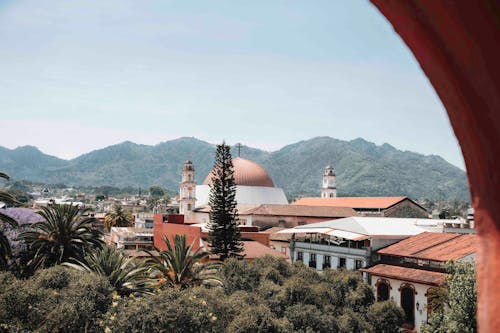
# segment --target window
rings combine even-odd
[[[338,268],[346,268],[346,258],[339,258],[339,261]]]
[[[191,211],[191,204],[188,204],[187,206],[187,210],[190,211]]]
[[[326,255],[324,256],[323,269],[327,268],[331,268],[331,256]]]
[[[404,323],[408,325],[413,328],[415,316],[414,317],[415,299],[415,290],[413,286],[408,284],[403,284],[400,289],[401,294],[400,297],[400,302],[401,307],[404,311],[405,315],[405,319]]]
[[[297,252],[297,260],[295,261],[303,261],[303,252],[299,252],[301,251]]]
[[[309,267],[314,268],[316,268],[316,254],[314,253],[312,253],[310,254]]]
[[[379,281],[378,283],[377,281],[377,301],[385,301],[389,300],[389,290],[390,286],[389,286],[388,282],[383,281]]]
[[[330,198],[333,198],[334,196],[334,194],[332,193],[330,193]]]
[[[362,260],[355,260],[355,269],[359,269],[363,267],[363,263]]]

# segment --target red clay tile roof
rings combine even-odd
[[[285,216],[315,217],[324,217],[328,218],[332,217],[346,217],[355,216],[356,212],[352,208],[346,207],[319,206],[297,205],[296,204],[290,205],[268,204],[262,204],[257,207],[251,208],[244,211],[238,211],[242,215],[262,215]]]
[[[341,207],[360,208],[379,209],[385,209],[390,207],[404,200],[409,199],[406,197],[342,197],[328,198],[306,197],[307,198],[302,198],[291,204],[294,205],[318,206]]]
[[[392,256],[407,257],[445,262],[446,261],[459,259],[476,252],[477,235],[471,234],[437,233],[425,232],[414,236],[410,237],[399,242],[382,249],[378,251],[379,254]]]
[[[241,253],[245,259],[253,259],[261,257],[267,255],[283,258],[289,258],[286,255],[256,241],[242,241],[243,245],[243,252]],[[217,256],[211,254],[210,256],[212,259],[217,258]],[[208,243],[204,242],[206,248],[209,248]]]
[[[286,255],[273,249],[262,244],[256,241],[243,241],[244,246],[244,250],[242,254],[244,254],[246,259],[252,259],[260,257],[267,255],[284,258],[288,258]]]
[[[445,273],[436,272],[418,269],[384,264],[378,264],[372,267],[360,269],[360,271],[366,272],[372,275],[383,277],[396,279],[410,282],[427,284],[432,285],[440,285],[444,283],[448,275]]]

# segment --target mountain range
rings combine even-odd
[[[245,146],[241,146],[241,157],[252,160],[262,165],[269,173],[277,186],[283,188],[289,197],[301,195],[312,196],[319,196],[322,176],[325,166],[330,164],[336,169],[338,196],[408,196],[414,199],[449,200],[467,201],[470,199],[465,172],[436,155],[424,155],[412,152],[399,150],[388,144],[377,145],[360,138],[349,141],[340,140],[329,137],[317,137],[288,145],[277,151],[270,152]],[[152,146],[138,144],[128,141],[91,152],[70,160],[65,160],[44,154],[34,146],[25,146],[12,149],[0,147],[0,171],[6,172],[15,180],[27,180],[46,183],[63,183],[69,186],[96,186],[111,185],[117,187],[125,187],[130,186],[147,188],[152,185],[164,186],[172,193],[177,193],[180,176],[180,171],[185,160],[191,160],[196,168],[196,182],[201,184],[213,165],[215,145],[193,138],[184,137]],[[233,146],[233,157],[236,151]]]

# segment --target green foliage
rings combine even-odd
[[[193,252],[193,244],[186,245],[186,235],[175,235],[173,247],[168,237],[164,237],[164,241],[168,249],[163,251],[156,249],[159,253],[159,257],[153,255],[151,252],[147,251],[151,256],[150,261],[152,267],[160,276],[159,280],[164,282],[171,286],[184,288],[188,286],[197,285],[203,283],[221,284],[220,279],[214,274],[220,266],[219,263],[214,262],[210,263],[203,263],[203,261],[208,259],[209,254],[200,248]]]
[[[226,288],[202,285],[183,288],[162,288],[144,297],[131,294],[117,293],[109,282],[109,276],[97,269],[90,272],[73,270],[60,265],[49,269],[40,270],[28,280],[19,280],[9,273],[0,273],[0,330],[11,332],[106,332],[126,333],[133,332],[205,332],[209,333],[260,332],[319,332],[365,332],[398,332],[403,311],[390,302],[373,304],[373,296],[366,295],[370,290],[357,272],[329,271],[321,275],[302,265],[290,265],[282,259],[264,257],[251,262],[230,258],[224,262],[224,269],[219,272],[221,280],[225,282]],[[116,256],[104,256],[113,257],[109,261],[116,262]],[[247,272],[252,277],[245,279]]]
[[[208,241],[213,253],[219,256],[222,261],[230,257],[241,257],[240,253],[243,251],[243,245],[240,240],[241,238],[239,228],[236,198],[236,188],[230,147],[223,143],[217,146],[214,168],[214,173],[212,176],[212,183],[209,198],[210,211],[209,236]]]
[[[80,210],[78,206],[68,205],[53,205],[46,207],[42,207],[38,213],[44,218],[44,221],[33,224],[22,236],[28,246],[31,255],[30,266],[35,268],[42,267],[48,267],[72,260],[82,260],[87,253],[94,249],[103,246],[102,234],[91,226],[95,219],[82,216],[87,210]]]
[[[461,332],[468,333],[477,332],[476,311],[477,313],[477,290],[474,264],[469,262],[459,263],[451,262],[447,264],[447,269],[450,275],[447,281],[447,286],[448,292],[438,295],[440,299],[444,299],[444,306],[437,306],[435,303],[427,324],[423,327],[422,332],[426,333],[435,332],[444,332],[448,333],[455,332]]]
[[[104,221],[104,225],[109,231],[113,227],[128,227],[133,226],[134,222],[134,218],[131,212],[125,209],[119,204],[115,204],[110,212],[106,213]]]
[[[166,191],[163,187],[156,185],[149,187],[149,194],[154,197],[161,197],[165,195],[166,195]]]
[[[63,263],[67,266],[82,271],[94,273],[107,279],[116,292],[122,296],[128,296],[131,294],[150,294],[152,289],[153,280],[149,275],[150,267],[145,262],[137,259],[127,257],[115,249],[107,246],[102,247],[104,248],[98,249],[86,256],[83,261],[79,261],[75,264],[71,263]]]
[[[405,314],[403,310],[399,307],[392,301],[386,301],[382,302],[378,302],[372,305],[367,311],[368,315],[368,320],[373,330],[372,333],[396,333],[401,332],[399,328],[403,323]]]
[[[15,228],[19,224],[13,219],[0,211],[0,269],[6,267],[8,263],[8,259],[12,256],[11,247],[8,239],[5,235],[2,228],[3,224],[7,224]],[[4,190],[0,190],[0,201],[7,205],[12,204],[18,203],[15,197],[10,193]],[[0,178],[8,180],[10,179],[8,175],[0,171]]]
[[[100,331],[98,323],[107,311],[111,303],[111,288],[106,279],[100,278],[93,274],[73,271],[61,266],[57,266],[49,269],[40,270],[32,277],[25,281],[16,279],[6,273],[0,273],[0,288],[1,292],[0,303],[0,320],[2,324],[0,328],[8,332],[95,332]]]
[[[333,332],[331,333],[339,332],[338,324],[333,314],[326,312],[326,313],[314,305],[308,304],[297,304],[291,306],[286,309],[285,316],[292,325],[294,330],[300,332]]]
[[[231,294],[239,290],[246,291],[252,291],[258,286],[260,282],[261,274],[258,268],[243,261],[232,258],[225,261],[222,270],[222,275],[224,282],[225,280],[224,286],[227,293]]]
[[[247,307],[237,316],[235,318],[227,328],[227,332],[240,333],[253,333],[257,332],[262,333],[271,333],[290,332],[292,327],[290,323],[286,318],[278,319],[274,313],[267,307],[259,303],[258,305]]]

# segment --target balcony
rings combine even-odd
[[[365,257],[369,255],[369,250],[366,248],[354,248],[342,246],[338,246],[325,244],[315,243],[301,242],[297,241],[295,244],[295,249],[300,251],[303,250],[306,252],[313,251],[329,253],[334,253],[348,255],[361,256]]]

